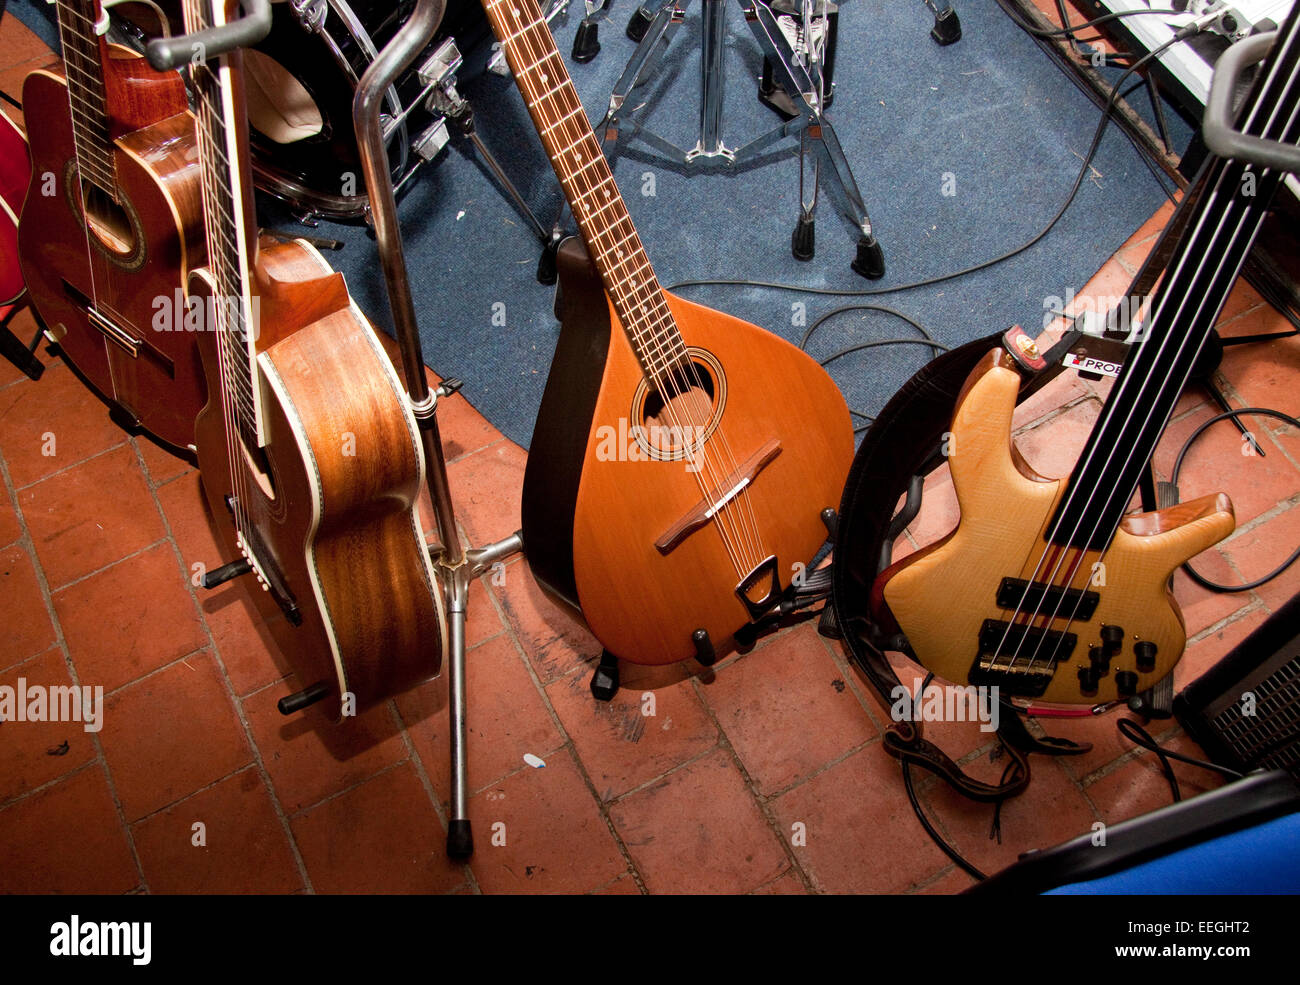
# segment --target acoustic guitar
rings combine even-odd
[[[56,0],[66,77],[41,69],[26,78],[22,92],[33,166],[19,226],[22,271],[37,314],[74,370],[112,407],[116,421],[131,429],[142,428],[181,451],[192,446],[194,419],[206,399],[192,331],[182,322],[182,291],[188,271],[203,262],[204,246],[200,212],[199,169],[185,84],[177,72],[156,72],[138,54],[108,44],[95,30],[104,15],[98,0]]]
[[[210,400],[194,424],[198,461],[206,498],[239,559],[207,574],[206,588],[251,572],[263,590],[253,593],[304,688],[279,705],[285,714],[315,702],[335,721],[436,675],[446,646],[445,613],[415,509],[425,470],[415,421],[395,370],[343,281],[307,243],[256,239],[240,61],[238,52],[192,66],[209,263],[189,277],[190,303],[199,305],[205,329],[197,335]],[[184,0],[185,25],[190,33],[227,23],[236,5],[208,12],[206,0]]]
[[[1236,522],[1227,496],[1211,495],[1148,513],[1127,512],[1162,432],[1243,265],[1281,176],[1278,170],[1212,157],[1197,181],[1198,196],[1147,309],[1139,335],[1069,479],[1048,479],[1031,470],[1010,439],[1010,426],[1021,378],[1001,349],[990,353],[970,375],[956,403],[947,458],[961,512],[958,526],[944,539],[899,561],[877,576],[871,602],[874,617],[887,635],[901,630],[917,661],[953,684],[999,686],[1002,694],[1070,704],[1108,702],[1146,691],[1171,672],[1186,648],[1185,626],[1169,585],[1176,567],[1230,534]],[[1294,145],[1300,137],[1300,23],[1293,13],[1240,113],[1245,134]]]
[[[738,631],[768,614],[827,537],[820,511],[837,505],[853,452],[852,428],[845,400],[824,370],[795,346],[753,325],[675,296],[661,289],[536,0],[484,0],[485,8],[578,224],[587,252],[572,241],[560,254],[561,334],[540,409],[525,474],[522,519],[527,558],[540,584],[552,596],[577,608],[608,652],[637,663],[664,664],[695,656],[710,663]]]

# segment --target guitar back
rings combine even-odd
[[[235,497],[245,518],[239,526],[258,560],[258,577],[272,587],[252,594],[302,687],[326,683],[330,693],[322,706],[331,719],[370,706],[437,674],[446,644],[445,615],[415,508],[424,473],[416,430],[394,369],[337,275],[305,244],[266,244],[260,250],[257,277],[262,334],[257,364],[266,417],[267,444],[256,457],[239,448],[232,464],[223,407],[216,396],[196,421],[196,442],[202,481],[212,515],[222,529],[233,557],[242,551],[228,504]],[[211,394],[222,393],[215,332],[200,333],[200,348]],[[213,294],[213,281],[201,270],[190,279],[193,294],[206,299]],[[276,600],[285,594],[294,601],[296,626]]]

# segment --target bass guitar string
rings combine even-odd
[[[1210,236],[1211,241],[1201,253],[1202,259],[1170,322],[1181,320],[1186,303],[1194,296],[1198,299],[1191,323],[1203,322],[1207,312],[1211,318],[1218,313],[1211,301],[1213,297],[1223,298],[1234,281],[1248,251],[1247,242],[1253,235],[1242,238],[1241,232],[1253,221],[1256,231],[1263,217],[1259,209],[1248,202],[1241,202],[1237,191],[1247,174],[1259,175],[1260,180],[1269,181],[1270,169],[1254,170],[1252,165],[1226,160],[1221,166],[1210,205],[1215,205],[1220,196],[1226,196],[1225,214]],[[1273,107],[1260,132],[1266,135],[1273,130],[1283,140],[1295,127],[1300,108],[1296,82],[1300,74],[1300,65],[1293,67],[1279,95],[1267,91],[1277,84],[1277,74],[1283,70],[1283,62],[1293,54],[1289,46],[1295,31],[1284,43],[1279,38],[1268,80],[1259,90],[1260,96],[1248,113],[1247,130],[1254,125],[1257,112],[1272,97]],[[1202,332],[1192,332],[1203,336],[1184,372],[1175,377],[1179,358],[1186,350],[1186,342],[1175,343],[1184,347],[1170,362],[1157,391],[1156,401],[1170,403],[1170,397],[1184,389],[1209,328]],[[1104,518],[1116,505],[1115,497],[1120,487],[1113,486],[1086,541],[1091,542],[1100,530]],[[1120,468],[1121,475],[1134,462],[1135,441],[1130,447]],[[1150,324],[1162,315],[1169,296],[1167,292],[1162,297]],[[1070,614],[1065,631],[1073,624],[1083,600],[1080,596]],[[1223,235],[1234,211],[1242,213],[1224,241]],[[1292,105],[1282,127],[1276,127],[1279,115],[1285,113],[1288,94]],[[1204,292],[1195,290],[1206,271],[1211,281]],[[1066,596],[1062,595],[1049,622],[1057,621]],[[1122,431],[1127,432],[1137,405],[1126,416]],[[1206,270],[1211,257],[1216,258],[1217,268]],[[1222,282],[1220,291],[1212,290],[1217,280]],[[1101,552],[1103,560],[1109,546]],[[1134,490],[1128,489],[1128,498],[1132,496]],[[1054,651],[1048,659],[1056,659]],[[1161,364],[1157,359],[1152,368]]]
[[[1215,227],[1209,236],[1211,242],[1200,253],[1200,261],[1191,277],[1192,284],[1185,288],[1176,302],[1178,308],[1170,321],[1176,321],[1183,316],[1184,309],[1192,294],[1192,288],[1200,278],[1212,256],[1218,264],[1223,249],[1215,249],[1237,203],[1234,195],[1229,193],[1223,215],[1215,221]],[[1133,377],[1140,380],[1136,397],[1121,425],[1121,434],[1128,434],[1142,397],[1149,389],[1158,367],[1165,363],[1165,350],[1173,338],[1173,333],[1166,333],[1159,339],[1155,357],[1145,378]],[[1170,286],[1160,297],[1148,327],[1148,343],[1152,335],[1151,328],[1158,323],[1164,325],[1163,315],[1174,292],[1173,285],[1183,278],[1188,258],[1195,252],[1189,245],[1182,252],[1169,282]],[[1220,167],[1215,186],[1208,199],[1205,212],[1199,217],[1195,230],[1185,242],[1189,244],[1201,236],[1210,220],[1211,211],[1218,205],[1223,189],[1224,179],[1235,170],[1226,163]],[[1249,110],[1247,127],[1253,126],[1264,101],[1264,93],[1276,83],[1283,59],[1279,56],[1270,68],[1268,81],[1260,90],[1261,96]],[[1179,360],[1177,354],[1166,369],[1157,389],[1157,401],[1166,396],[1171,383],[1178,382],[1180,391],[1190,374],[1191,363],[1180,380],[1176,382],[1174,375]],[[1113,471],[1117,445],[1128,447],[1119,470],[1121,474],[1131,466],[1136,448],[1136,441],[1113,444],[1103,465],[1103,472]],[[1086,542],[1091,543],[1115,503],[1116,494],[1120,492],[1118,485],[1112,485]],[[1265,133],[1275,124],[1278,114],[1284,111],[1286,88],[1294,88],[1295,75],[1294,70],[1281,97],[1275,98],[1270,116],[1263,129]],[[1079,511],[1073,529],[1065,540],[1066,544],[1075,543],[1087,513]],[[1250,217],[1250,208],[1246,207],[1229,236],[1230,244],[1240,233],[1241,229]],[[1063,591],[1059,597],[1052,615],[1045,621],[1046,626],[1058,620],[1067,597]],[[1192,324],[1203,316],[1208,295],[1201,293]],[[1080,594],[1070,615],[1066,631],[1075,619],[1083,600]],[[1063,551],[1049,581],[1054,584],[1064,558],[1069,552]],[[1036,643],[1030,667],[1036,662],[1046,636]],[[1045,592],[1029,624],[1037,620],[1047,596]],[[1018,642],[1014,659],[1019,659],[1020,650],[1028,638],[1027,634]],[[1186,339],[1172,341],[1173,348],[1185,347]],[[1133,495],[1133,489],[1127,489],[1123,494],[1123,501],[1127,501]],[[1294,123],[1296,109],[1292,108],[1287,127]],[[1080,552],[1075,564],[1079,564],[1087,552],[1085,547]],[[1059,640],[1048,660],[1054,660],[1061,641]],[[1089,502],[1096,494],[1096,490],[1090,490],[1084,503]],[[1067,500],[1073,499],[1075,491],[1073,485]],[[1143,345],[1137,355],[1148,349],[1149,345]],[[1275,50],[1282,52],[1284,48],[1280,43]],[[1100,555],[1104,559],[1107,550],[1103,550]],[[1215,280],[1213,271],[1210,280]]]

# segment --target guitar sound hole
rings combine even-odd
[[[120,257],[130,257],[135,253],[137,242],[136,229],[131,217],[126,209],[96,185],[81,178],[80,187],[83,210],[87,228],[107,251]]]
[[[708,366],[693,361],[688,366],[675,370],[661,392],[653,389],[647,394],[639,423],[650,446],[662,457],[675,457],[696,444],[714,417],[715,382]]]

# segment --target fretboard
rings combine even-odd
[[[1076,467],[1048,534],[1053,543],[1101,550],[1112,540],[1203,346],[1217,320],[1249,252],[1283,175],[1238,161],[1211,158],[1199,180],[1202,190],[1157,288],[1141,338],[1128,357]],[[1300,8],[1298,4],[1282,29],[1240,113],[1239,126],[1252,135],[1294,144],[1300,141]]]
[[[59,30],[67,80],[76,157],[81,176],[111,196],[117,198],[116,175],[103,78],[104,70],[101,60],[103,48],[94,27],[100,9],[96,0],[57,0]]]
[[[535,0],[482,0],[484,7],[577,222],[579,230],[647,378],[657,385],[685,360],[686,349],[597,138],[593,132],[565,64]]]
[[[248,274],[253,253],[248,235],[252,207],[247,199],[243,150],[248,144],[238,139],[239,129],[247,124],[233,82],[234,69],[227,55],[191,66],[195,102],[196,132],[202,171],[202,195],[209,270],[218,291],[210,315],[220,351],[222,386],[240,436],[251,451],[262,444],[261,418],[253,372],[255,353]],[[184,0],[185,30],[191,33],[212,25],[206,0]]]

